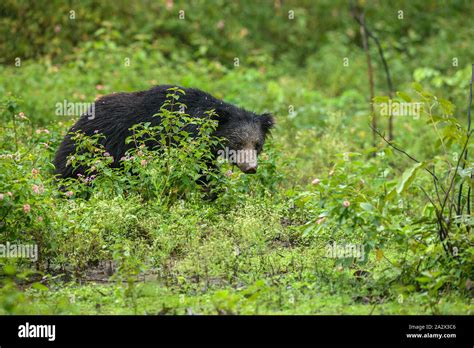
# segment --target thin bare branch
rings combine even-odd
[[[374,88],[374,81],[372,61],[370,54],[368,36],[367,28],[365,24],[365,17],[363,12],[360,8],[353,4],[352,3],[351,11],[354,18],[359,24],[360,33],[361,35],[363,48],[366,55],[367,65],[368,69],[369,91],[370,95],[371,117],[372,128],[377,128],[377,121],[374,107],[373,100],[375,96]],[[376,135],[377,134],[373,133],[373,145],[376,146]]]
[[[359,25],[363,26],[365,31],[369,37],[373,39],[377,47],[384,69],[386,77],[389,94],[390,99],[392,99],[394,94],[394,90],[392,81],[389,68],[386,60],[384,54],[380,41],[377,36],[374,35],[368,28],[365,21],[361,21],[357,16],[354,16],[355,20],[359,23]],[[388,137],[391,141],[394,137],[393,132],[393,120],[392,115],[389,115],[389,124],[388,131],[389,133]]]
[[[472,70],[472,74],[470,84],[470,91],[468,109],[468,121],[467,132],[469,133],[471,129],[471,112],[473,96],[474,71],[474,63],[471,68]],[[458,195],[458,199],[457,214],[460,215],[462,214],[463,206],[461,205],[462,201],[463,181],[460,185]],[[469,186],[468,190],[466,207],[468,217],[471,213],[471,208],[470,204],[471,196],[471,187]],[[468,153],[467,148],[464,155],[464,160],[462,165],[462,169],[464,169],[467,161]],[[473,175],[471,172],[471,179],[473,179]]]
[[[417,163],[422,163],[402,149],[393,144],[390,140],[386,139],[383,134],[382,134],[376,129],[375,129],[371,127],[373,126],[369,125],[375,133],[391,147],[397,151],[403,154],[413,161]],[[423,168],[437,181],[439,181],[437,176],[436,176],[434,172],[427,168]]]

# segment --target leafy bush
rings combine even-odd
[[[370,29],[380,39],[398,94],[369,101],[365,53],[361,47],[360,31],[345,1],[274,1],[270,2],[176,1],[50,3],[6,0],[0,4],[0,31],[6,39],[0,42],[0,92],[3,96],[0,113],[0,242],[37,244],[39,260],[0,258],[0,312],[5,313],[53,313],[228,314],[295,313],[472,314],[473,244],[468,189],[472,200],[472,141],[465,126],[466,102],[474,46],[466,44],[473,35],[473,28],[464,24],[474,4],[464,1],[453,3],[415,1],[399,3],[359,1]],[[52,175],[51,161],[65,133],[79,115],[58,115],[57,103],[90,101],[112,92],[141,90],[163,83],[199,88],[252,111],[271,110],[278,119],[273,138],[268,140],[256,175],[244,175],[228,164],[212,167],[209,149],[219,141],[209,137],[215,124],[211,114],[199,120],[179,111],[181,90],[171,90],[168,102],[159,112],[161,125],[137,124],[128,140],[131,148],[116,168],[103,147],[102,135],[75,134],[80,149],[70,160],[73,165],[91,169],[80,179],[57,181]],[[395,140],[372,139],[368,102],[381,103],[422,103],[419,117],[393,117]],[[384,94],[387,87],[375,45],[370,45],[377,94]],[[343,245],[363,246],[363,255],[328,255],[328,250]],[[381,137],[388,121],[377,113]],[[189,127],[198,127],[198,137],[190,136]],[[217,194],[217,199],[210,202],[204,198]]]

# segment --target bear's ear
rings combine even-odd
[[[269,113],[264,113],[258,117],[262,128],[265,134],[266,134],[273,128],[275,124],[275,120],[273,115]]]

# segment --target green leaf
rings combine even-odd
[[[403,174],[401,179],[396,188],[396,193],[400,194],[406,191],[407,187],[408,188],[415,178],[417,173],[420,168],[423,168],[424,164],[425,163],[421,162],[416,164],[412,167],[406,170]]]
[[[295,205],[301,208],[312,198],[310,195],[304,195],[306,196],[301,196],[296,199],[295,201]]]
[[[419,277],[415,278],[416,281],[420,283],[428,283],[432,281],[432,279],[426,276],[421,276],[423,277]]]
[[[36,283],[33,283],[31,287],[38,290],[42,291],[46,291],[50,290],[44,285],[38,282],[34,282]]]
[[[373,211],[375,209],[373,205],[369,203],[363,202],[364,203],[360,203],[360,206],[363,210],[368,211]]]
[[[411,102],[412,100],[412,99],[407,93],[400,91],[399,92],[398,90],[397,95],[407,102]]]
[[[307,236],[314,230],[315,226],[314,224],[310,224],[307,228],[306,227],[303,233],[303,237],[304,236],[306,237]]]
[[[16,272],[16,268],[12,265],[5,265],[4,268],[4,273],[7,275],[11,276],[15,274]]]
[[[376,96],[373,98],[373,102],[376,103],[388,103],[390,99],[388,96]]]
[[[455,107],[451,102],[445,99],[441,98],[439,98],[439,102],[443,111],[444,114],[447,115],[452,115],[454,111]]]
[[[412,88],[416,91],[421,93],[423,90],[423,89],[422,85],[418,82],[413,82],[412,84]]]

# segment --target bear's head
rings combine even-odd
[[[218,150],[218,155],[229,161],[231,163],[237,165],[240,170],[245,173],[250,174],[256,173],[258,165],[258,156],[261,152],[265,141],[271,130],[275,124],[274,118],[271,114],[267,113],[259,115],[240,108],[231,108],[233,109],[216,110],[218,116],[218,126],[214,135],[225,139],[224,148]]]

